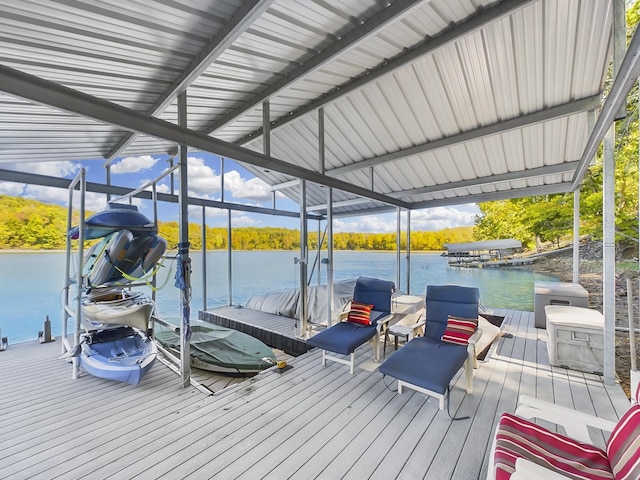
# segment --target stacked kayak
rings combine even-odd
[[[167,245],[166,240],[157,235],[156,225],[137,210],[136,206],[110,203],[107,210],[94,214],[85,220],[83,234],[84,240],[99,240],[88,249],[84,257],[82,267],[82,277],[85,290],[81,303],[82,317],[81,322],[86,332],[79,355],[80,364],[90,375],[137,385],[154,363],[157,355],[157,346],[150,337],[149,326],[155,303],[143,292],[122,288],[134,282],[146,280],[154,273],[157,263],[163,258]],[[76,226],[68,232],[72,239],[79,238],[80,229]]]

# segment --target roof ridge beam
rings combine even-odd
[[[311,102],[295,111],[272,122],[271,127],[271,132],[289,122],[315,110],[371,82],[445,46],[472,33],[536,0],[504,0],[495,6],[484,11],[449,30],[444,32],[437,36],[428,39],[398,56],[383,63],[379,66],[365,72],[360,76],[347,83],[334,88],[331,92]],[[260,137],[263,133],[262,128],[243,137],[234,143],[241,145]],[[205,133],[211,133],[222,125],[217,125]]]
[[[473,140],[540,123],[569,115],[588,111],[600,106],[600,94],[573,101],[547,109],[542,110],[457,134],[392,152],[326,171],[330,175],[335,176],[408,157],[414,155],[447,147],[459,143]]]
[[[300,65],[291,72],[272,84],[268,87],[254,96],[220,120],[212,122],[203,129],[205,133],[210,134],[231,123],[248,111],[256,107],[283,89],[323,66],[337,56],[352,48],[360,42],[376,32],[386,24],[405,14],[422,1],[420,0],[397,0],[392,3],[357,27],[338,39],[319,53]]]
[[[406,202],[388,196],[263,154],[215,138],[133,110],[122,106],[6,66],[0,64],[0,91],[60,110],[69,112],[132,131],[169,141],[176,144],[189,146],[259,167],[306,180],[315,183],[404,208],[411,208]]]
[[[255,0],[251,1],[245,0],[229,21],[222,28],[220,32],[210,39],[207,44],[163,94],[158,98],[145,113],[149,115],[155,115],[164,111],[175,100],[176,96],[186,90],[215,60],[269,8],[275,0]],[[128,132],[121,139],[105,156],[108,164],[131,144],[137,135],[135,132]]]

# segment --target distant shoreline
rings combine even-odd
[[[0,249],[0,254],[21,253],[66,253],[66,249]],[[250,252],[254,251],[259,252],[294,252],[299,253],[299,249],[252,249],[248,250],[242,249],[236,249],[232,252]],[[396,253],[398,250],[373,250],[359,249],[355,250],[343,249],[334,249],[334,251],[347,252],[389,253]],[[444,250],[411,250],[411,253],[416,253],[441,254]],[[227,249],[214,249],[212,250],[207,250],[207,252],[227,252]],[[201,248],[191,248],[190,252],[201,252]],[[401,253],[406,253],[406,250],[401,250]],[[72,252],[77,252],[77,249],[73,249]],[[327,252],[324,248],[323,252]],[[318,251],[314,249],[313,251]]]

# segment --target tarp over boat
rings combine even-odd
[[[204,322],[192,322],[191,327],[190,349],[191,365],[196,368],[223,373],[255,373],[270,367],[276,364],[276,359],[272,349],[259,340],[242,332]],[[155,334],[156,339],[160,344],[178,354],[180,350],[180,333],[162,326],[157,326]]]
[[[245,308],[292,318],[300,318],[301,313],[300,288],[295,288],[252,296],[245,304]],[[316,323],[322,323],[326,321],[328,308],[326,289],[326,285],[307,287],[309,321]],[[335,321],[344,306],[351,300],[356,280],[350,279],[333,283]]]

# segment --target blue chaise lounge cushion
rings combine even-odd
[[[379,368],[380,373],[444,395],[452,378],[463,365],[467,357],[467,350],[466,346],[445,342],[424,337],[419,337],[413,339],[384,362]]]
[[[355,349],[375,336],[377,332],[376,326],[367,326],[358,324],[351,322],[341,322],[309,338],[306,343],[310,346],[331,351],[339,354],[348,355],[355,351]]]

